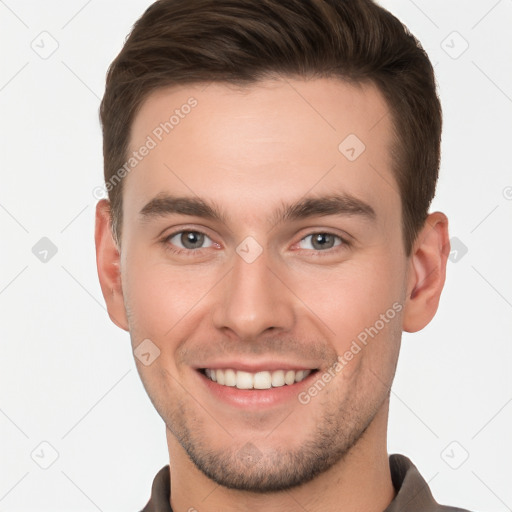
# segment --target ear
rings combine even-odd
[[[124,330],[128,331],[128,325],[122,289],[120,267],[120,253],[114,239],[111,228],[110,202],[104,198],[96,205],[96,214],[95,237],[97,269],[102,292],[106,303],[109,316],[113,323]]]
[[[406,298],[403,319],[403,330],[409,332],[416,332],[425,327],[433,318],[437,310],[446,275],[446,266],[450,250],[450,244],[448,232],[448,219],[443,213],[435,212],[428,216],[422,229],[418,235],[410,256]]]

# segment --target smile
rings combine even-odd
[[[286,370],[260,371],[253,373],[239,370],[229,369],[212,369],[206,368],[201,372],[210,380],[222,386],[235,387],[242,390],[259,389],[267,389],[293,385],[305,379],[314,370]]]

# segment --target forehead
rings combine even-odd
[[[393,128],[388,106],[380,93],[373,84],[355,85],[336,79],[297,80],[289,78],[281,78],[239,87],[222,83],[199,84],[161,89],[150,95],[142,105],[132,125],[129,156],[138,152],[137,160],[125,180],[125,201],[139,209],[153,197],[163,192],[181,195],[193,195],[210,198],[218,203],[242,202],[248,216],[252,205],[261,208],[274,200],[295,200],[306,193],[346,192],[370,202],[376,202],[389,207],[400,206],[393,172],[390,148],[393,140]]]

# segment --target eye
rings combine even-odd
[[[340,245],[345,242],[342,238],[336,235],[328,233],[321,232],[317,233],[313,233],[303,238],[299,243],[299,248],[304,249],[311,249],[321,251],[328,250]]]
[[[166,239],[167,242],[181,249],[188,250],[195,250],[204,248],[211,247],[213,244],[212,240],[206,235],[198,231],[182,231],[169,235]]]

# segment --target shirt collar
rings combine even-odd
[[[395,498],[383,512],[406,512],[410,510],[417,512],[468,512],[461,509],[441,506],[434,499],[426,482],[410,459],[401,454],[392,454],[389,458],[391,475],[396,494]],[[170,506],[170,470],[168,465],[160,470],[154,478],[150,500],[142,512],[173,512]]]

